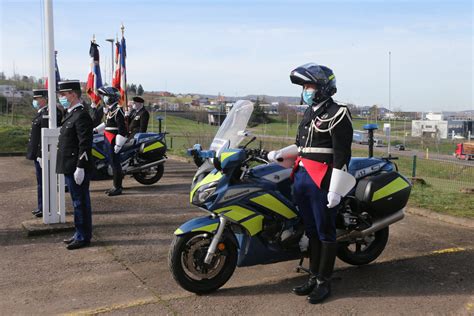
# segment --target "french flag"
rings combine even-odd
[[[112,86],[118,89],[120,89],[120,72],[121,74],[120,65],[120,44],[117,39],[116,45],[115,56],[115,68],[114,75],[112,81]]]
[[[127,103],[127,98],[126,91],[127,93],[126,82],[126,42],[124,37],[122,36],[120,47],[120,54],[119,52],[120,58],[119,57],[120,67],[120,84],[119,88],[121,95],[120,101],[119,104],[126,107]]]
[[[91,64],[90,73],[89,73],[86,87],[86,91],[90,98],[92,102],[97,105],[100,103],[101,99],[99,95],[97,90],[103,85],[102,82],[100,69],[99,58],[99,54],[98,45],[92,40],[91,43],[89,54],[91,58]]]

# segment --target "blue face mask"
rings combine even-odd
[[[314,89],[304,89],[302,93],[303,100],[306,104],[310,106],[313,104],[313,100],[316,92]]]
[[[38,110],[39,108],[39,104],[38,100],[33,100],[32,105],[34,109]]]
[[[66,109],[70,106],[70,103],[65,96],[61,96],[60,98],[59,96],[59,101],[62,106]]]

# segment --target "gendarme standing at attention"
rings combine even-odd
[[[64,174],[65,180],[70,192],[74,209],[74,216],[75,234],[69,239],[63,240],[67,245],[67,249],[71,250],[89,246],[92,235],[92,214],[89,187],[92,158],[91,154],[93,135],[93,122],[89,114],[80,101],[81,93],[80,83],[77,81],[69,81],[59,82],[59,101],[61,106],[67,111],[61,124],[58,146],[56,172],[59,174]]]
[[[347,169],[351,156],[351,147],[353,131],[350,113],[346,107],[338,104],[331,98],[337,92],[335,76],[332,70],[327,67],[313,63],[308,63],[293,70],[290,75],[291,83],[302,86],[302,100],[308,107],[298,128],[295,144],[275,152],[275,159],[282,155],[295,159],[293,171],[294,181],[293,191],[294,199],[303,220],[309,243],[310,277],[306,283],[293,289],[294,293],[298,295],[307,295],[308,302],[315,304],[324,301],[330,294],[331,290],[330,283],[335,261],[337,249],[336,236],[336,221],[337,207],[346,191],[346,184],[351,182],[347,178],[354,178],[347,173]]]

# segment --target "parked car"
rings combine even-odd
[[[395,147],[396,149],[400,151],[404,151],[405,150],[405,146],[402,144],[397,144]]]

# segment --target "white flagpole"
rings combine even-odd
[[[44,4],[46,47],[48,82],[49,128],[42,128],[42,170],[43,224],[65,223],[65,207],[64,176],[56,173],[56,164],[57,148],[59,133],[59,128],[57,128],[56,88],[55,56],[54,41],[53,14],[53,9],[52,0],[45,0]]]
[[[56,103],[56,87],[55,62],[54,35],[53,10],[52,0],[45,0],[44,3],[45,25],[45,32],[47,45],[46,46],[47,65],[48,73],[48,90],[49,112],[49,128],[57,128]]]

